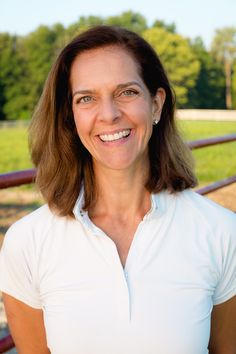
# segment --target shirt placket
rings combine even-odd
[[[130,287],[128,271],[124,269],[121,263],[119,255],[115,244],[102,230],[98,230],[99,234],[99,237],[101,237],[102,249],[103,255],[107,262],[111,272],[112,272],[112,277],[114,280],[114,285],[113,294],[115,301],[115,311],[117,320],[127,324],[130,320],[131,314]]]

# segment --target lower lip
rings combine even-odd
[[[116,140],[110,141],[102,141],[98,136],[98,139],[103,145],[108,146],[116,146],[124,144],[130,140],[130,138],[134,135],[134,131],[135,130],[131,129],[130,134],[126,137],[121,138]]]

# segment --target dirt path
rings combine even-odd
[[[207,197],[222,205],[227,208],[235,212],[236,212],[236,183],[232,184],[219,190],[208,194]]]

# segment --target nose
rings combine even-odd
[[[105,98],[101,99],[99,106],[98,119],[106,122],[111,123],[115,121],[121,116],[121,112],[119,108],[113,98],[109,97],[110,98]]]

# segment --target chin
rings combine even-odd
[[[130,168],[132,168],[132,164],[126,163],[122,163],[117,164],[108,164],[104,165],[107,169],[119,171],[126,170]]]
[[[109,161],[109,163],[107,162],[103,163],[103,166],[111,170],[115,170],[120,171],[130,169],[130,170],[135,169],[141,166],[142,166],[142,169],[144,165],[145,165],[143,160],[141,161],[133,161],[125,159],[126,160],[113,161]]]
[[[143,170],[147,163],[148,158],[146,154],[142,154],[133,156],[133,154],[127,154],[129,153],[119,155],[114,153],[113,156],[106,156],[106,158],[105,159],[103,155],[102,157],[104,158],[94,160],[94,164],[96,165],[97,169],[102,168],[107,168],[105,169],[120,171],[129,169],[132,170],[139,169]]]

